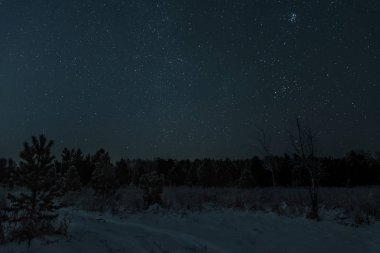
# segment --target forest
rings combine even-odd
[[[148,173],[155,172],[162,177],[164,185],[169,186],[238,187],[248,188],[255,187],[284,186],[305,186],[310,184],[307,171],[298,166],[300,158],[297,154],[285,154],[281,156],[274,156],[261,158],[257,156],[245,160],[215,159],[175,160],[158,158],[154,160],[132,159],[121,159],[112,164],[110,155],[105,149],[100,149],[94,154],[85,154],[79,149],[71,149],[65,148],[60,158],[55,158],[53,164],[55,174],[63,180],[69,178],[68,182],[75,184],[76,189],[85,186],[90,186],[96,188],[98,184],[104,184],[104,190],[111,190],[131,184],[138,186],[141,176]],[[373,153],[362,151],[350,151],[343,157],[317,157],[321,169],[320,186],[335,187],[349,187],[375,185],[380,184],[380,153]],[[0,158],[0,180],[3,185],[12,185],[12,176],[19,166],[13,159]]]
[[[61,213],[68,208],[77,208],[92,212],[110,213],[122,217],[126,212],[140,213],[153,208],[163,208],[165,213],[203,211],[211,205],[216,208],[274,212],[280,215],[292,216],[296,214],[318,222],[326,215],[326,211],[341,210],[335,217],[336,221],[341,222],[353,218],[353,225],[371,224],[380,218],[379,206],[374,193],[356,189],[353,196],[348,189],[355,189],[363,186],[372,188],[380,183],[380,155],[362,151],[351,151],[341,158],[315,156],[312,136],[299,128],[299,141],[294,143],[296,153],[279,156],[256,156],[245,160],[215,159],[176,160],[158,158],[153,160],[133,159],[121,159],[113,163],[110,154],[102,148],[93,154],[85,154],[79,149],[64,148],[59,159],[51,155],[54,142],[43,135],[31,137],[31,142],[25,142],[17,163],[12,159],[0,159],[0,244],[26,241],[29,248],[34,238],[45,238],[49,235],[58,235],[70,240],[69,228],[71,219]],[[336,188],[345,189],[343,195]]]

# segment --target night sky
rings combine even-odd
[[[42,132],[55,141],[57,154],[65,146],[91,152],[104,147],[114,157],[171,158],[248,158],[259,153],[257,142],[257,128],[264,128],[271,133],[274,153],[291,152],[287,134],[295,125],[295,118],[300,117],[318,132],[319,148],[323,154],[340,155],[351,149],[380,150],[380,0],[312,0],[308,1],[264,0],[176,0],[168,1],[138,0],[134,1],[90,0],[66,1],[50,0],[0,0],[0,156],[17,158],[23,142]]]

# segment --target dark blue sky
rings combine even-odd
[[[60,151],[62,147],[80,147],[86,152],[92,152],[101,147],[107,149],[115,159],[122,156],[148,158],[159,157],[187,158],[202,157],[250,157],[258,153],[256,128],[264,128],[273,134],[273,149],[279,153],[291,151],[286,133],[295,126],[295,118],[299,116],[319,132],[319,149],[326,154],[340,155],[351,149],[379,150],[380,136],[380,2],[376,0],[283,1],[233,0],[114,1],[110,0],[73,1],[35,0],[30,1],[0,0],[0,156],[16,157],[24,141],[42,132],[56,141],[55,151]]]

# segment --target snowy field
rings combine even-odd
[[[304,217],[309,207],[310,200],[307,188],[296,188],[292,187],[286,188],[255,188],[251,189],[229,188],[176,187],[165,187],[162,198],[163,202],[163,208],[170,212],[180,212],[185,211],[200,212],[211,209],[210,207],[218,209],[233,209],[241,211],[255,211],[273,212],[283,216],[296,217]],[[355,223],[362,219],[376,220],[380,221],[380,187],[359,187],[355,188],[320,188],[320,202],[321,212],[324,218],[336,220],[346,217],[342,222]],[[110,212],[116,214],[122,214],[130,212],[140,212],[144,210],[142,191],[135,187],[126,187],[119,190],[110,196],[103,198],[94,195],[93,191],[90,188],[84,189],[80,192],[73,192],[65,194],[64,201],[67,206],[73,206],[79,209],[98,212]]]
[[[110,215],[100,215],[92,212],[67,209],[63,211],[71,217],[70,236],[68,241],[63,237],[48,238],[44,241],[35,239],[28,251],[26,244],[9,244],[5,246],[0,246],[0,252],[5,253],[25,252],[46,253],[61,253],[65,252],[82,253],[92,252],[97,253],[126,252],[131,253],[178,252],[226,252],[237,253],[267,252],[302,253],[309,252],[360,253],[380,252],[380,224],[376,223],[369,226],[355,227],[342,225],[329,221],[315,222],[300,218],[289,218],[271,213],[235,211],[227,210],[196,212],[184,215],[172,214],[163,214],[160,209],[150,210],[137,214],[128,215],[124,218],[117,218]]]
[[[60,253],[67,252],[82,253],[136,252],[145,253],[196,252],[200,253],[219,252],[241,253],[246,252],[285,252],[289,253],[308,252],[353,252],[380,253],[380,222],[379,218],[380,192],[379,187],[347,188],[321,188],[321,221],[317,222],[304,219],[308,206],[307,189],[297,188],[285,188],[281,189],[265,188],[246,189],[230,188],[215,188],[211,189],[182,187],[174,188],[167,187],[164,191],[162,207],[155,206],[144,211],[141,193],[136,187],[122,188],[114,194],[104,197],[95,196],[90,189],[84,189],[80,192],[67,193],[62,199],[67,207],[61,210],[61,218],[65,215],[70,218],[69,238],[59,237],[49,237],[33,240],[29,250],[26,243],[0,245],[0,253]],[[5,192],[3,188],[1,200],[5,202]]]

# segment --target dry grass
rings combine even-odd
[[[163,197],[162,212],[168,211],[182,213],[215,209],[233,209],[251,211],[259,211],[274,212],[280,215],[284,215],[292,217],[304,217],[309,207],[308,188],[257,188],[251,189],[229,188],[174,187],[164,187]],[[340,222],[345,223],[366,224],[380,219],[380,187],[359,187],[355,188],[320,188],[320,204],[322,217],[326,219],[334,219]],[[86,188],[79,192],[69,192],[62,199],[64,204],[69,207],[98,212],[108,212],[118,215],[126,215],[143,211],[144,207],[141,189],[131,186],[119,190],[109,195],[99,196],[95,195],[92,189]],[[4,204],[5,195],[4,188],[0,194],[0,203]]]

